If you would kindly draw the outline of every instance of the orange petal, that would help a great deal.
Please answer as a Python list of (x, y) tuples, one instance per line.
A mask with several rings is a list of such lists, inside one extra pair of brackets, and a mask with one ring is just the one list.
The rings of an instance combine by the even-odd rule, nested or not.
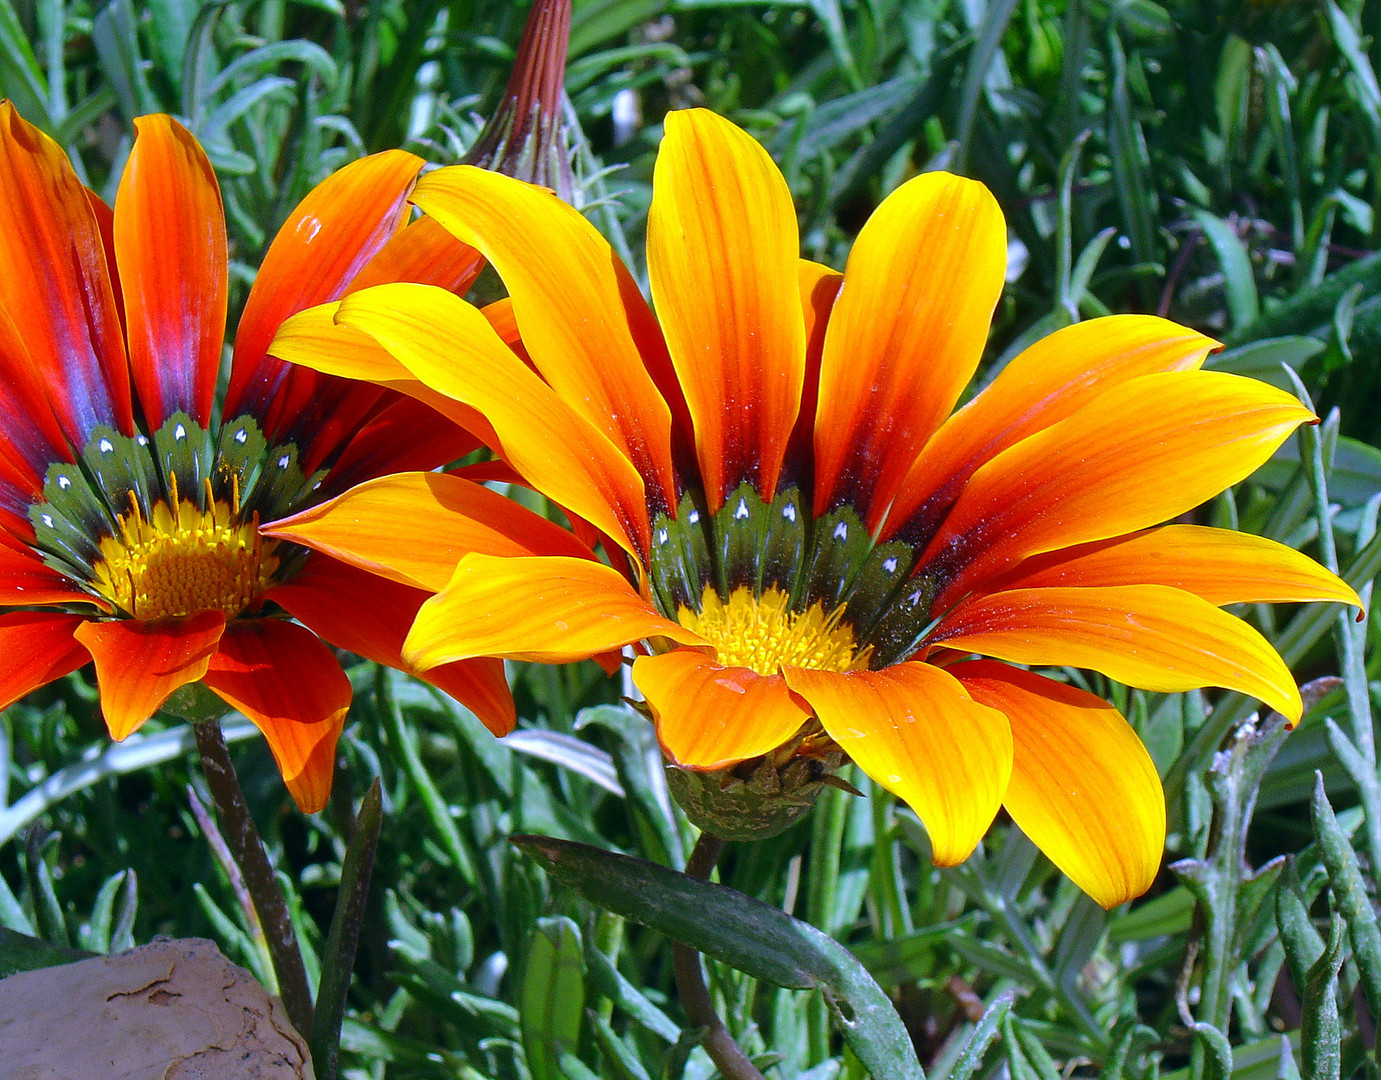
[(978, 701), (1004, 713), (1011, 724), (1015, 763), (1003, 803), (1019, 827), (1062, 871), (1103, 907), (1110, 908), (1142, 894), (1151, 886), (1165, 849), (1166, 813), (1161, 782), (1154, 765), (1136, 733), (1116, 709), (1096, 696), (1033, 673), (986, 660), (955, 665), (948, 669)]
[(704, 645), (699, 637), (660, 615), (612, 568), (589, 560), (546, 556), (510, 558), (475, 554), (463, 556), (445, 590), (425, 602), (404, 645), (404, 658), (421, 668), (482, 655), (550, 663), (563, 663), (588, 658), (647, 638), (661, 636), (685, 645)]
[(666, 507), (676, 506), (670, 443), (672, 414), (649, 369), (665, 351), (659, 332), (631, 276), (608, 244), (582, 215), (551, 192), (484, 169), (462, 166), (438, 170), (420, 180), (412, 200), (460, 239), (474, 246), (492, 263), (509, 290), (514, 315), (525, 347), (543, 378), (568, 405), (631, 460)]
[(790, 688), (809, 703), (824, 728), (850, 758), (876, 782), (902, 799), (916, 812), (928, 831), (936, 865), (955, 865), (969, 856), (993, 820), (1007, 788), (1013, 757), (1012, 734), (1004, 714), (974, 701), (955, 678), (934, 665), (907, 662), (876, 671), (835, 672), (788, 668), (783, 673)]
[(293, 315), (280, 327), (269, 348), (273, 356), (323, 373), (371, 383), (398, 391), (423, 403), (489, 445), (498, 443), (492, 427), (477, 411), (429, 388), (365, 332), (335, 321), (340, 305), (338, 301), (311, 308)]
[(390, 282), (413, 282), (436, 285), (461, 296), (465, 295), (485, 265), (484, 257), (472, 247), (459, 241), (435, 219), (423, 216), (399, 230), (349, 284), (346, 293)]
[(269, 247), (249, 295), (237, 330), (225, 415), (294, 416), (310, 398), (318, 380), (294, 379), (290, 393), (282, 389), (291, 369), (264, 355), (279, 326), (291, 315), (303, 309), (339, 298), (353, 278), (384, 246), (405, 221), (408, 211), (406, 198), (423, 160), (400, 150), (389, 150), (348, 164), (317, 186), (298, 204)]
[(1216, 342), (1196, 332), (1155, 316), (1115, 315), (1079, 323), (1051, 333), (1015, 357), (982, 392), (945, 422), (911, 465), (888, 517), (885, 533), (889, 536), (909, 523), (925, 528), (947, 509), (975, 470), (1007, 447), (1070, 416), (1113, 386), (1144, 374), (1198, 369)]
[(452, 474), (406, 473), (382, 477), (360, 485), (336, 498), (262, 528), (263, 534), (293, 541), (399, 583), (436, 593), (446, 587), (461, 556), (474, 552), (499, 556), (557, 555), (593, 559), (593, 555), (571, 533), (496, 492)]
[(74, 603), (91, 604), (93, 597), (78, 588), (64, 575), (44, 564), (33, 549), (26, 544), (13, 538), (6, 532), (0, 532), (0, 606), (30, 606)]
[(995, 199), (981, 183), (937, 171), (916, 176), (888, 196), (863, 227), (848, 258), (843, 287), (831, 313), (824, 346), (815, 428), (816, 482), (814, 507), (817, 516), (842, 503), (852, 503), (872, 529), (877, 526), (919, 450), (948, 416), (977, 367), (1004, 279), (1006, 260), (1006, 225)]
[(1103, 588), (1046, 588), (1005, 591), (967, 600), (943, 618), (927, 642), (953, 649), (980, 653), (1019, 664), (1072, 666), (1096, 670), (1119, 682), (1160, 692), (1176, 692), (1207, 686), (1219, 686), (1260, 698), (1295, 723), (1303, 712), (1299, 694), (1291, 674), (1271, 645), (1255, 629), (1191, 593), (1161, 585), (1127, 585)]
[(324, 640), (363, 657), (413, 674), (445, 691), (469, 708), (496, 735), (501, 736), (511, 731), (517, 719), (502, 660), (484, 657), (436, 666), (424, 672), (407, 664), (401, 657), (403, 641), (428, 593), (402, 586), (330, 559), (314, 558), (287, 583), (268, 591), (265, 598), (277, 603)]
[(114, 244), (126, 314), (131, 371), (149, 430), (157, 428), (172, 412), (185, 411), (202, 427), (209, 422), (224, 342), (228, 283), (227, 238), (218, 182), (205, 153), (192, 135), (170, 117), (159, 114), (135, 119), (136, 139), (119, 186), (115, 207)]
[(799, 238), (794, 207), (785, 180), (762, 146), (733, 124), (703, 109), (668, 113), (654, 174), (654, 192), (648, 220), (648, 264), (652, 296), (693, 419), (696, 450), (710, 511), (717, 510), (728, 492), (747, 479), (769, 499), (775, 492), (788, 441), (798, 415), (804, 374), (805, 341), (798, 281)]
[(481, 312), (448, 292), (429, 286), (394, 283), (348, 296), (339, 309), (338, 320), (370, 335), (430, 388), (479, 411), (492, 423), (500, 452), (534, 487), (598, 526), (634, 556), (647, 549), (650, 527), (642, 477), (621, 450), (522, 363), (501, 340)]
[(1220, 372), (1182, 371), (1141, 376), (1118, 385), (1064, 421), (1036, 433), (997, 455), (974, 474), (927, 551), (924, 559), (956, 574), (936, 601), (941, 610), (989, 575), (1030, 555), (1123, 534), (1157, 524), (1195, 506), (1241, 480), (1262, 464), (1299, 424), (1316, 419), (1292, 396), (1258, 381)]
[(1036, 557), (1017, 567), (1010, 579), (1003, 582), (1003, 588), (1031, 588), (1065, 586), (1097, 587), (1143, 584), (1165, 585), (1187, 591), (1213, 604), (1334, 601), (1362, 607), (1361, 599), (1346, 583), (1304, 554), (1269, 539), (1228, 530), (1192, 525), (1171, 525), (1165, 527)]
[(762, 676), (746, 668), (724, 665), (694, 649), (678, 649), (664, 654), (640, 656), (633, 663), (633, 678), (652, 711), (662, 749), (673, 762), (689, 768), (709, 770), (727, 768), (743, 760), (766, 754), (791, 738), (812, 715), (791, 696), (781, 675)]
[(82, 667), (91, 657), (85, 648), (74, 639), (73, 631), (85, 621), (79, 616), (34, 611), (11, 613), (0, 617), (0, 674), (0, 712), (29, 693)]
[(183, 618), (153, 623), (129, 619), (83, 622), (72, 634), (88, 650), (95, 664), (102, 709), (111, 737), (120, 742), (142, 725), (163, 703), (174, 690), (202, 679), (226, 629), (226, 617), (221, 611), (207, 611)]
[(277, 619), (237, 620), (228, 625), (218, 653), (213, 657), (204, 679), (205, 685), (256, 724), (266, 738), (282, 776), (299, 809), (306, 813), (315, 813), (326, 805), (333, 775), (335, 747), (351, 700), (351, 686), (332, 651), (306, 628)]
[(784, 473), (784, 483), (801, 482), (808, 474), (813, 455), (814, 421), (817, 406), (820, 368), (825, 336), (832, 308), (843, 282), (843, 274), (824, 265), (802, 258), (798, 263), (798, 284), (803, 314), (806, 346), (805, 371), (799, 412), (788, 450)]
[(20, 501), (25, 515), (29, 504), (41, 493), (47, 466), (52, 463), (70, 460), (72, 456), (68, 441), (49, 401), (54, 391), (50, 388), (51, 375), (37, 368), (25, 341), (25, 334), (4, 309), (0, 308), (0, 402), (0, 415), (6, 419), (0, 427), (0, 460), (11, 482), (22, 489)]
[(0, 101), (0, 267), (0, 308), (23, 321), (25, 339), (35, 365), (51, 388), (50, 400), (72, 442), (81, 447), (94, 424), (107, 423), (126, 433), (132, 432), (131, 399), (123, 332), (101, 232), (86, 193), (59, 145), (22, 119), (9, 102)]

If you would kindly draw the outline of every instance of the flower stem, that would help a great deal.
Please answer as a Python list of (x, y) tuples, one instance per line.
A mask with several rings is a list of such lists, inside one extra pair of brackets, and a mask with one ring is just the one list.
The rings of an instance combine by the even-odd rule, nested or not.
[[(694, 949), (678, 942), (673, 944), (673, 960), (675, 977), (682, 1006), (691, 1025), (705, 1029), (703, 1047), (726, 1080), (764, 1080), (763, 1076), (735, 1041), (716, 1011), (704, 979), (699, 953)], [(721, 838), (702, 832), (687, 862), (685, 874), (699, 880), (708, 880), (725, 843)]]
[(226, 840), (241, 872), (262, 926), (279, 985), (279, 993), (290, 1020), (296, 1029), (305, 1035), (312, 1030), (313, 1005), (307, 975), (286, 900), (247, 806), (218, 721), (205, 721), (192, 724), (203, 769)]

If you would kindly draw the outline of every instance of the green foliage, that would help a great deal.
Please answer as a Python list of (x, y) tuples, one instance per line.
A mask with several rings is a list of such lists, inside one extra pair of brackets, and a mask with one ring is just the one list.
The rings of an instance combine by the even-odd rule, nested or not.
[[(803, 254), (840, 267), (857, 229), (889, 190), (920, 169), (951, 167), (987, 182), (1007, 214), (1013, 259), (984, 370), (991, 374), (1031, 339), (1074, 320), (1115, 311), (1159, 311), (1227, 342), (1210, 364), (1301, 389), (1326, 420), (1200, 516), (1309, 550), (1367, 595), (1381, 565), (1381, 254), (1381, 51), (1376, 0), (722, 0), (576, 0), (568, 83), (577, 167), (590, 216), (638, 270), (660, 117), (667, 108), (705, 103), (763, 138), (784, 170), (800, 211)], [(1306, 683), (1307, 718), (1288, 738), (1240, 694), (1145, 694), (1072, 674), (1120, 706), (1147, 742), (1166, 782), (1173, 868), (1144, 899), (1109, 913), (1094, 906), (1005, 821), (962, 867), (936, 871), (916, 817), (857, 775), (864, 799), (830, 788), (805, 820), (773, 840), (728, 849), (718, 880), (845, 944), (894, 1004), (930, 1077), (1235, 1077), (1377, 1077), (1367, 1031), (1381, 1007), (1375, 876), (1381, 861), (1381, 792), (1374, 739), (1375, 615), (1259, 605), (1246, 613)], [(269, 756), (247, 722), (227, 725), (254, 814), (281, 869), (311, 970), (341, 950), (330, 913), (354, 874), (347, 851), (357, 800), (379, 779), (383, 824), (344, 1023), (342, 1076), (364, 1078), (711, 1077), (712, 1065), (683, 1027), (663, 933), (608, 915), (508, 844), (513, 833), (545, 834), (679, 868), (693, 837), (668, 797), (653, 731), (594, 666), (514, 667), (521, 731), (499, 743), (464, 708), (404, 677), (360, 662), (332, 805), (311, 819), (293, 813)], [(439, 164), (458, 160), (503, 84), (524, 7), (494, 0), (0, 1), (0, 92), (69, 151), (93, 189), (112, 199), (138, 114), (175, 112), (207, 147), (223, 184), (240, 300), (267, 242), (296, 201), (330, 170), (364, 153), (400, 144)], [(89, 684), (79, 673), (0, 717), (0, 926), (64, 950), (113, 951), (162, 933), (207, 935), (272, 987), (264, 944), (187, 788), (206, 800), (185, 727), (153, 724), (118, 748), (108, 745)], [(741, 1044), (774, 1079), (863, 1077), (818, 988), (772, 986), (715, 961), (709, 989)], [(0, 953), (13, 971), (24, 951), (9, 936)]]

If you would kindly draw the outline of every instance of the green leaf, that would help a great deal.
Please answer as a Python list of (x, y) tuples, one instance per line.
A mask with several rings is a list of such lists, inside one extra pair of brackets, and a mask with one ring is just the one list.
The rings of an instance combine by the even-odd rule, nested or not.
[(62, 965), (90, 958), (98, 954), (53, 943), (0, 927), (0, 979), (21, 972)]
[(1205, 210), (1194, 208), (1190, 212), (1198, 223), (1216, 256), (1223, 275), (1227, 306), (1231, 323), (1235, 327), (1247, 325), (1255, 319), (1259, 312), (1259, 300), (1253, 271), (1245, 246), (1235, 230), (1219, 217)]
[(1317, 781), (1311, 805), (1315, 833), (1328, 875), (1336, 909), (1346, 920), (1363, 991), (1374, 1015), (1381, 1015), (1381, 932), (1378, 928), (1376, 913), (1368, 896), (1353, 847), (1340, 828), (1330, 805), (1320, 776)]
[(535, 1080), (566, 1080), (563, 1058), (578, 1047), (585, 998), (580, 931), (573, 921), (563, 916), (539, 919), (530, 941), (520, 994), (519, 1016), (527, 1064)]
[(924, 1075), (907, 1033), (890, 1002), (864, 968), (840, 943), (775, 908), (720, 885), (700, 881), (662, 866), (584, 845), (538, 836), (514, 836), (511, 840), (555, 877), (598, 906), (658, 930), (753, 977), (781, 987), (822, 990), (850, 1047), (875, 1077), (921, 1080)]

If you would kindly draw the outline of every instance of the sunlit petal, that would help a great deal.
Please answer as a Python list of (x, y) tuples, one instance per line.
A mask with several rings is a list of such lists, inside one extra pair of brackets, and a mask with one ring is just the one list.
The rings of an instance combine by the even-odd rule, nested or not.
[(940, 668), (920, 663), (902, 663), (880, 671), (832, 672), (790, 668), (783, 671), (789, 687), (809, 703), (827, 732), (859, 767), (879, 784), (905, 801), (925, 824), (937, 865), (954, 865), (967, 857), (990, 825), (1002, 801), (1012, 767), (1012, 733), (1003, 713), (974, 701), (960, 683)]
[(726, 666), (694, 649), (678, 649), (664, 654), (638, 657), (633, 665), (633, 678), (652, 711), (662, 749), (672, 761), (688, 768), (711, 770), (726, 768), (740, 761), (763, 755), (788, 741), (811, 717), (811, 712), (794, 699), (781, 675), (760, 675), (744, 667)]
[(61, 613), (33, 611), (0, 615), (0, 702), (1, 711), (32, 691), (68, 674), (89, 662), (91, 657), (85, 647), (74, 638), (74, 632), (83, 622), (82, 617)]
[(685, 645), (703, 644), (696, 635), (662, 616), (614, 570), (594, 561), (551, 556), (512, 559), (475, 554), (462, 558), (446, 588), (424, 604), (403, 649), (405, 659), (423, 669), (454, 660), (486, 655), (556, 664), (583, 659), (647, 638), (660, 636)]
[(1099, 671), (1120, 682), (1156, 691), (1175, 692), (1216, 685), (1259, 698), (1295, 722), (1303, 709), (1293, 677), (1271, 645), (1255, 629), (1193, 594), (1163, 585), (1127, 585), (1102, 588), (1038, 588), (1000, 592), (966, 601), (945, 617), (927, 641), (1021, 664), (1075, 666)]
[(949, 414), (977, 367), (1007, 266), (1005, 219), (992, 195), (978, 182), (938, 171), (917, 176), (889, 195), (868, 220), (854, 243), (825, 337), (815, 432), (816, 473), (815, 512), (820, 514), (844, 501), (854, 506), (872, 529), (876, 527), (920, 449)]
[(669, 113), (655, 168), (648, 228), (648, 266), (653, 299), (694, 422), (696, 450), (710, 511), (717, 510), (727, 493), (747, 478), (769, 497), (774, 493), (801, 399), (805, 343), (797, 276), (799, 245), (795, 211), (784, 179), (764, 149), (743, 131), (712, 113), (699, 109)]
[(1060, 869), (1102, 906), (1109, 908), (1144, 893), (1152, 884), (1164, 852), (1166, 813), (1160, 777), (1138, 736), (1115, 708), (1092, 694), (1030, 672), (989, 661), (960, 663), (948, 669), (976, 700), (1003, 712), (1011, 724), (1014, 752), (1013, 770), (1003, 802), (1017, 824)]

